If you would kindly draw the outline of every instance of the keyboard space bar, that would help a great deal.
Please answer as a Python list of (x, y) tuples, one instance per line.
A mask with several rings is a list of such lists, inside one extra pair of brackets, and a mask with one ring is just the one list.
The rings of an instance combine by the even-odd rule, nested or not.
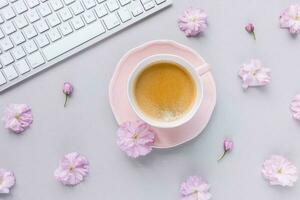
[(97, 21), (93, 23), (79, 30), (78, 30), (63, 38), (42, 49), (43, 52), (47, 60), (49, 61), (57, 57), (74, 48), (105, 32), (105, 30), (101, 22)]

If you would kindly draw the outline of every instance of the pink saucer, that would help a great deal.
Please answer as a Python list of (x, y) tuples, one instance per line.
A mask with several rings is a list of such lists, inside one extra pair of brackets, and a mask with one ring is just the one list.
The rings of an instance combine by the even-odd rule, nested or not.
[[(190, 48), (173, 41), (165, 40), (158, 40), (156, 41), (152, 41), (144, 44), (131, 50), (124, 55), (118, 64), (110, 83), (109, 91), (109, 95), (111, 107), (118, 124), (120, 124), (126, 121), (134, 121), (139, 119), (132, 109), (127, 98), (127, 82), (129, 74), (140, 61), (146, 57), (156, 54), (161, 54), (163, 53), (181, 56), (196, 66), (199, 66), (205, 63), (204, 59), (196, 52)], [(216, 101), (216, 89), (214, 80), (210, 71), (201, 76), (204, 89), (204, 95), (203, 100), (198, 112), (196, 114), (190, 121), (179, 127), (170, 129), (164, 129), (154, 128), (157, 134), (157, 137), (154, 146), (156, 148), (170, 148), (184, 143), (198, 136), (208, 123), (214, 109)]]

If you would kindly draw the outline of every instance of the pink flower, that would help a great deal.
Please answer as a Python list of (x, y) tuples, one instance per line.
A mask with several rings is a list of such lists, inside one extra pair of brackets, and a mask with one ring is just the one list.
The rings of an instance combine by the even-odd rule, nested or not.
[(135, 158), (146, 155), (152, 151), (152, 147), (154, 143), (155, 138), (155, 134), (154, 132), (149, 125), (141, 121), (138, 121), (134, 122), (126, 122), (122, 124), (119, 128), (117, 132), (118, 136), (117, 143), (121, 150), (125, 152), (129, 156)]
[(65, 82), (63, 86), (63, 93), (65, 94), (65, 98), (64, 107), (66, 107), (68, 98), (73, 92), (73, 87), (71, 83), (67, 82)]
[(210, 199), (212, 195), (209, 192), (210, 187), (201, 177), (195, 176), (190, 176), (186, 181), (181, 184), (180, 192), (182, 197), (182, 200), (206, 200)]
[(290, 110), (291, 108), (293, 118), (297, 120), (300, 120), (300, 94), (297, 94), (293, 99), (290, 105)]
[(223, 148), (224, 150), (222, 155), (218, 160), (219, 162), (222, 158), (223, 159), (224, 156), (233, 149), (233, 141), (229, 139), (225, 139), (223, 143)]
[(268, 180), (271, 185), (290, 186), (290, 187), (294, 185), (298, 178), (298, 174), (297, 169), (291, 162), (282, 156), (278, 155), (272, 155), (269, 159), (264, 162), (263, 165), (262, 173), (265, 179)]
[(263, 86), (269, 83), (271, 79), (270, 73), (270, 69), (268, 68), (263, 67), (261, 61), (256, 59), (252, 59), (250, 62), (250, 63), (243, 64), (241, 68), (240, 67), (239, 75), (243, 82), (242, 86), (245, 90), (246, 89), (250, 86)]
[(8, 194), (10, 192), (10, 188), (12, 188), (15, 184), (15, 177), (12, 171), (7, 170), (2, 168), (0, 168), (0, 194)]
[(180, 29), (180, 30), (184, 32), (186, 36), (190, 37), (199, 35), (200, 33), (205, 31), (206, 30), (208, 25), (207, 20), (207, 15), (202, 9), (192, 8), (188, 8), (188, 9), (184, 11), (183, 15), (179, 17), (178, 21), (178, 25)]
[(76, 152), (72, 152), (72, 153), (67, 154), (60, 160), (58, 168), (55, 171), (54, 175), (56, 179), (65, 185), (69, 185), (73, 186), (78, 184), (82, 182), (87, 175), (89, 170), (89, 163), (86, 157)]
[(6, 128), (16, 133), (21, 133), (24, 131), (32, 124), (33, 120), (32, 112), (29, 106), (25, 104), (11, 104), (9, 105), (8, 105), (4, 114), (3, 120), (5, 124), (5, 128)]
[(291, 34), (295, 34), (300, 33), (300, 5), (291, 5), (286, 9), (284, 10), (280, 16), (280, 27), (286, 29), (288, 29)]

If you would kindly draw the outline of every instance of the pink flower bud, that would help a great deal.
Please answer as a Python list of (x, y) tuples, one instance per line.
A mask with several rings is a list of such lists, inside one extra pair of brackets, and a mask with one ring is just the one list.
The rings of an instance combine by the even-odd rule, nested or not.
[(72, 94), (73, 90), (73, 87), (71, 83), (67, 82), (65, 82), (63, 86), (63, 92), (65, 95), (65, 101), (64, 106), (65, 108), (68, 100), (68, 97)]
[(253, 33), (254, 31), (254, 25), (251, 23), (250, 23), (245, 26), (245, 30), (249, 33)]
[(71, 95), (73, 91), (73, 87), (71, 83), (67, 82), (65, 82), (63, 86), (63, 93), (67, 95)]
[(223, 158), (227, 153), (233, 149), (233, 141), (230, 139), (225, 139), (223, 143), (223, 147), (224, 151), (220, 158), (218, 160), (219, 162), (222, 158), (223, 160)]
[(232, 150), (233, 146), (233, 141), (229, 139), (225, 139), (223, 145), (224, 145), (223, 148), (224, 146), (224, 151), (227, 152)]
[(254, 30), (254, 25), (252, 23), (248, 23), (245, 27), (245, 30), (249, 33), (253, 35), (254, 40), (256, 40), (256, 36)]

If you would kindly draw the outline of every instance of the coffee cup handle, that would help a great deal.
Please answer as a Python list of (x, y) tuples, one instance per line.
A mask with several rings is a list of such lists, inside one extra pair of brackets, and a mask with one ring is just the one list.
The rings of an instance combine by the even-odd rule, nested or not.
[(199, 76), (201, 76), (210, 71), (210, 67), (211, 68), (209, 64), (207, 63), (203, 63), (203, 64), (197, 67), (196, 70)]

